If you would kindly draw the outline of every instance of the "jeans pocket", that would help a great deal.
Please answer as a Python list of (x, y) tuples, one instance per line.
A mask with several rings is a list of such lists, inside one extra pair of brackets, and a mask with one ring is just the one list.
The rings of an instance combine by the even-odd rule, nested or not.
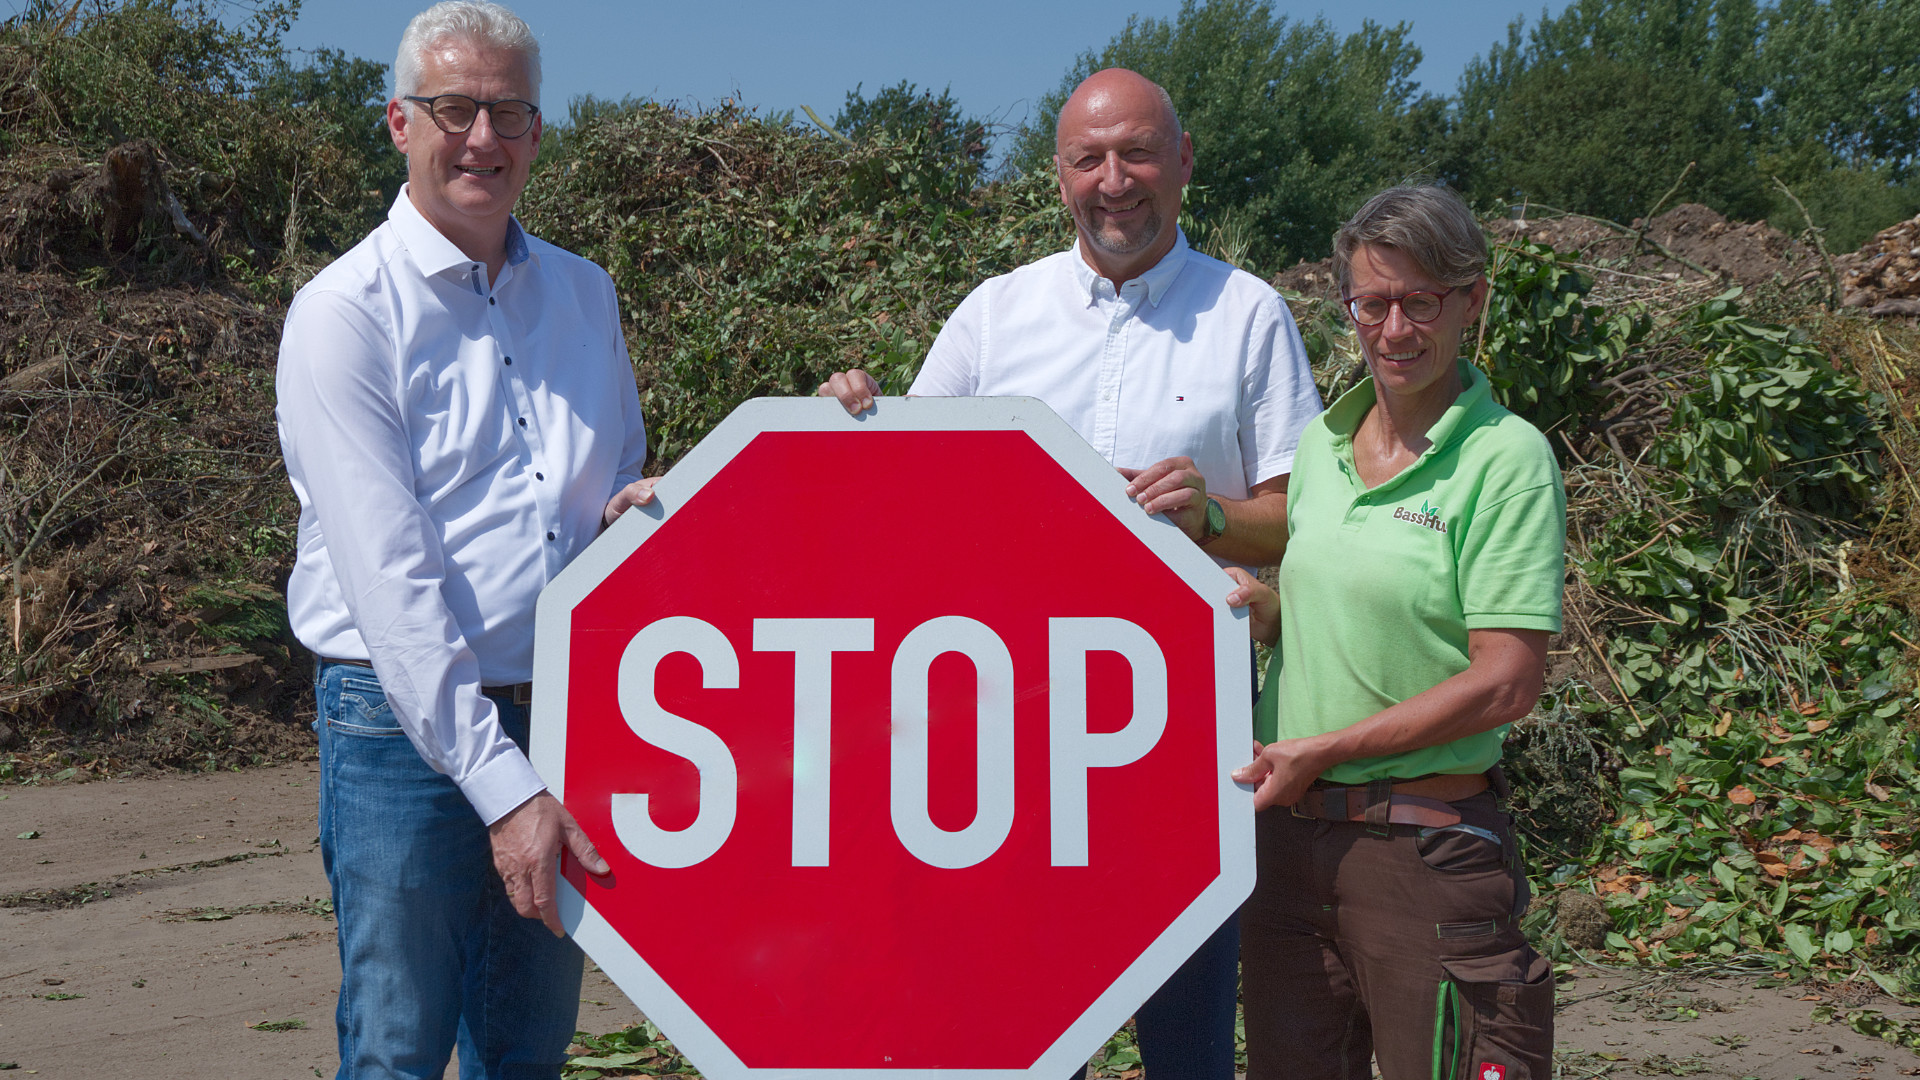
[(1524, 943), (1506, 952), (1488, 956), (1441, 960), (1447, 978), (1439, 985), (1434, 1034), (1435, 1075), (1462, 1080), (1545, 1080), (1552, 1076), (1554, 985), (1549, 962)]
[(375, 679), (348, 676), (340, 679), (338, 690), (325, 717), (327, 727), (338, 734), (374, 737), (405, 736), (392, 712), (385, 694)]
[(1463, 823), (1422, 829), (1415, 842), (1422, 861), (1432, 870), (1449, 874), (1482, 873), (1504, 868), (1508, 863), (1507, 839), (1488, 829)]

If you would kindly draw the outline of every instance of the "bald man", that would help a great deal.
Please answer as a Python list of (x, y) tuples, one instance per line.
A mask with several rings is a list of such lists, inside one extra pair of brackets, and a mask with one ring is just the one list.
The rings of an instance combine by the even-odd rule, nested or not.
[[(1223, 566), (1277, 564), (1285, 548), (1286, 486), (1299, 433), (1321, 409), (1300, 336), (1281, 298), (1258, 278), (1192, 250), (1178, 225), (1182, 190), (1192, 175), (1193, 147), (1165, 90), (1135, 72), (1115, 68), (1094, 73), (1079, 85), (1059, 113), (1054, 161), (1062, 198), (1078, 234), (1074, 247), (982, 283), (961, 303), (937, 337), (909, 394), (933, 396), (1032, 396), (1045, 402), (1129, 479), (1129, 492), (1148, 513), (1163, 513)], [(1135, 1021), (1147, 1074), (1160, 1080), (1232, 1080), (1238, 933), (1231, 919), (1140, 1010)], [(819, 388), (855, 414), (874, 407), (879, 386), (857, 369), (836, 374)]]

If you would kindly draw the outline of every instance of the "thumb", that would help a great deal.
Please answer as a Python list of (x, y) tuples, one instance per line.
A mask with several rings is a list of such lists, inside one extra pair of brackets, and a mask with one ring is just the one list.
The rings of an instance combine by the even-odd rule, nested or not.
[(567, 821), (564, 831), (565, 844), (572, 855), (589, 874), (595, 876), (604, 876), (611, 872), (609, 864), (605, 861), (582, 829), (574, 821)]
[(1268, 768), (1266, 778), (1259, 786), (1255, 793), (1254, 804), (1256, 811), (1263, 810), (1278, 804), (1280, 792), (1276, 776)]

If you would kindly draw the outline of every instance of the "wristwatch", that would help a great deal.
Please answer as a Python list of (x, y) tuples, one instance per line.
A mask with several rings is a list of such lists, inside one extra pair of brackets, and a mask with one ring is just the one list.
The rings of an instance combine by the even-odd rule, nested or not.
[(1227, 521), (1224, 509), (1217, 499), (1209, 496), (1206, 501), (1202, 535), (1195, 541), (1202, 548), (1225, 533)]

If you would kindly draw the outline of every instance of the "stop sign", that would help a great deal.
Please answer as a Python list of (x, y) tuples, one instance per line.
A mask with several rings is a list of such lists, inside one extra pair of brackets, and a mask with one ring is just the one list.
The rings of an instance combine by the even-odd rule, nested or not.
[(532, 761), (614, 868), (610, 879), (592, 879), (565, 860), (562, 917), (585, 950), (709, 1077), (1059, 1077), (1087, 1058), (1245, 898), (1253, 882), (1251, 798), (1227, 777), (1250, 753), (1246, 616), (1223, 605), (1231, 581), (1176, 528), (1133, 505), (1118, 474), (1045, 405), (1030, 399), (889, 399), (857, 419), (829, 399), (760, 399), (740, 407), (659, 482), (655, 504), (629, 512), (548, 586), (538, 605)]

